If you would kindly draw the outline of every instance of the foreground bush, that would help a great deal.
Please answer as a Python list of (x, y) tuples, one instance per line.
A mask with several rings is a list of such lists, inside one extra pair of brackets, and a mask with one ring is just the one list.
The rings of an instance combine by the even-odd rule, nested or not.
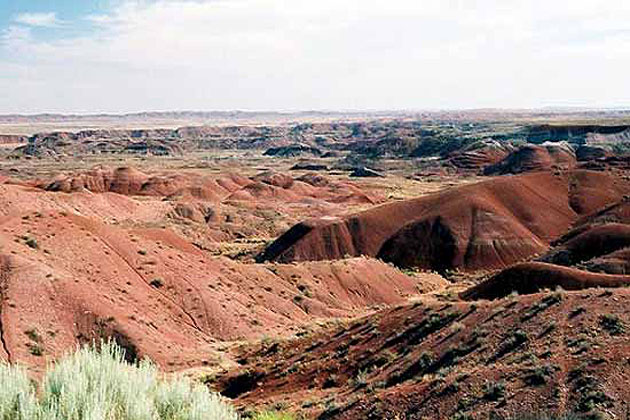
[(237, 416), (231, 407), (221, 401), (220, 397), (201, 385), (196, 385), (184, 378), (162, 379), (156, 366), (146, 360), (134, 366), (125, 362), (123, 350), (111, 343), (104, 343), (99, 350), (86, 347), (52, 365), (43, 379), (41, 390), (37, 399), (35, 386), (20, 367), (0, 365), (0, 420), (10, 420), (159, 420), (236, 420)]

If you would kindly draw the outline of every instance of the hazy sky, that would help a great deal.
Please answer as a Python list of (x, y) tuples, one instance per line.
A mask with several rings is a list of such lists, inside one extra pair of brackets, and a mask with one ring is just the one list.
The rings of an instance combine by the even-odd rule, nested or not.
[(0, 113), (71, 112), (124, 112), (146, 110), (207, 110), (414, 109), (559, 106), (630, 107), (630, 0), (211, 0), (201, 1), (169, 0), (135, 1), (113, 0), (0, 0)]

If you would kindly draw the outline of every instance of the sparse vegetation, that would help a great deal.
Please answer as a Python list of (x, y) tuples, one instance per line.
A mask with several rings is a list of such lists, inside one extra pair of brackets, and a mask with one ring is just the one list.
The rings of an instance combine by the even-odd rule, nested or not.
[(620, 335), (625, 332), (625, 328), (622, 322), (618, 316), (609, 314), (607, 314), (600, 317), (600, 325), (607, 331), (612, 335)]
[(367, 384), (368, 371), (365, 369), (361, 369), (357, 374), (355, 378), (353, 379), (352, 384), (355, 388), (362, 388), (366, 386)]
[[(592, 177), (558, 166), (531, 176), (532, 182), (516, 182), (522, 176), (485, 178), (487, 189), (460, 185), (480, 182), (485, 166), (529, 142), (516, 128), (534, 123), (519, 116), (519, 122), (488, 122), (483, 115), (450, 122), (431, 118), (327, 123), (238, 127), (126, 132), (106, 131), (109, 137), (97, 142), (99, 130), (69, 136), (33, 137), (32, 149), (55, 152), (18, 165), (6, 162), (5, 174), (27, 182), (5, 184), (8, 208), (19, 210), (4, 227), (6, 242), (0, 269), (3, 353), (14, 362), (42, 365), (75, 339), (79, 344), (113, 336), (127, 351), (120, 375), (109, 361), (92, 370), (87, 360), (54, 364), (41, 385), (35, 385), (24, 376), (23, 395), (16, 397), (9, 386), (0, 390), (8, 414), (0, 413), (0, 419), (107, 420), (150, 418), (195, 419), (185, 409), (208, 398), (234, 417), (219, 395), (200, 389), (198, 402), (194, 384), (177, 377), (170, 381), (147, 362), (135, 363), (139, 355), (154, 355), (171, 371), (185, 370), (208, 388), (236, 401), (244, 420), (288, 420), (321, 414), (320, 418), (435, 418), (507, 420), (520, 411), (579, 409), (579, 415), (542, 414), (522, 415), (513, 420), (574, 420), (602, 410), (621, 419), (627, 394), (616, 372), (628, 363), (624, 338), (630, 325), (624, 309), (629, 294), (627, 288), (580, 290), (565, 278), (575, 269), (589, 270), (591, 259), (555, 271), (550, 265), (534, 270), (587, 223), (620, 223), (614, 211), (586, 217), (595, 203), (619, 204), (629, 175)], [(324, 169), (292, 168), (293, 159), (261, 157), (265, 147), (316, 143), (330, 157), (299, 159)], [(82, 375), (111, 376), (121, 390), (96, 394), (80, 386)], [(152, 162), (148, 148), (163, 138), (163, 148), (181, 147), (183, 154)], [(387, 178), (347, 179), (356, 165), (372, 166)], [(130, 140), (148, 154), (141, 159), (116, 152)], [(549, 246), (534, 255), (531, 240), (542, 232)], [(526, 268), (493, 283), (514, 261)], [(614, 180), (603, 196), (583, 186), (604, 184)], [(31, 324), (33, 309), (53, 319)], [(53, 390), (63, 386), (80, 396), (66, 398)], [(585, 207), (569, 213), (555, 201)], [(8, 377), (24, 374), (17, 368), (1, 367)], [(393, 203), (414, 197), (419, 206)], [(76, 145), (90, 148), (84, 160)], [(556, 289), (556, 280), (572, 291)]]
[(517, 329), (509, 334), (504, 341), (502, 345), (497, 352), (490, 361), (496, 360), (502, 357), (516, 349), (525, 343), (529, 340), (527, 333), (521, 329)]
[(523, 380), (527, 385), (534, 386), (538, 386), (546, 384), (554, 373), (556, 367), (549, 365), (542, 365), (525, 371), (525, 375), (523, 376)]
[(150, 281), (149, 285), (155, 288), (159, 288), (163, 287), (164, 283), (162, 279), (158, 278), (154, 278), (154, 279)]
[(505, 398), (505, 381), (499, 381), (497, 382), (488, 382), (484, 385), (483, 394), (483, 399), (490, 401), (498, 401)]
[(30, 237), (26, 237), (25, 240), (25, 244), (29, 247), (33, 249), (38, 249), (39, 247), (38, 241), (34, 238)]
[(29, 349), (30, 354), (34, 356), (42, 356), (44, 352), (43, 348), (37, 343), (29, 343), (27, 346)]
[(525, 312), (521, 318), (521, 321), (526, 321), (534, 317), (540, 313), (544, 311), (553, 305), (558, 304), (562, 299), (562, 292), (558, 291), (553, 293), (546, 296), (539, 302), (531, 307)]

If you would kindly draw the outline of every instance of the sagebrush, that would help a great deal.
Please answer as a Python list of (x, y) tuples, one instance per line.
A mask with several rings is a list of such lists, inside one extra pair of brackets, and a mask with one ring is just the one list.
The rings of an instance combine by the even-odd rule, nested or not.
[(205, 387), (181, 377), (163, 377), (154, 364), (148, 361), (132, 364), (125, 362), (123, 349), (112, 343), (102, 343), (98, 349), (93, 346), (82, 348), (50, 366), (41, 383), (41, 390), (37, 391), (36, 384), (29, 379), (24, 369), (18, 366), (0, 365), (0, 419), (7, 420), (181, 420), (235, 420), (239, 417), (229, 404), (222, 401), (220, 396), (211, 392)]

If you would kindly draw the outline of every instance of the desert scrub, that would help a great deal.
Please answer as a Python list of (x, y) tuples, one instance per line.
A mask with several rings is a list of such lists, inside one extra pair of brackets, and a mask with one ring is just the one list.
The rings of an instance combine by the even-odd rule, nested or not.
[(38, 243), (36, 239), (31, 237), (25, 237), (25, 244), (31, 248), (34, 249), (38, 249), (39, 247)]
[(253, 418), (253, 420), (293, 420), (295, 419), (292, 415), (285, 413), (273, 411), (267, 411), (256, 414)]
[(221, 401), (220, 397), (212, 393), (205, 386), (192, 384), (189, 380), (182, 378), (163, 379), (154, 364), (146, 360), (136, 364), (127, 364), (124, 359), (124, 351), (113, 343), (103, 343), (99, 351), (90, 346), (80, 349), (51, 366), (45, 375), (37, 399), (34, 385), (20, 367), (0, 365), (0, 419), (29, 420), (59, 419), (70, 420), (195, 420), (199, 419), (236, 420), (237, 416), (231, 407)]
[(0, 419), (14, 419), (18, 420), (37, 419), (39, 413), (36, 401), (34, 396), (35, 394), (34, 384), (31, 383), (25, 371), (20, 366), (11, 366), (4, 364), (0, 364)]
[(607, 331), (612, 335), (620, 335), (624, 333), (625, 329), (623, 324), (619, 317), (615, 315), (607, 314), (600, 317), (600, 325)]
[(498, 382), (486, 382), (483, 389), (483, 394), (482, 398), (488, 401), (498, 401), (504, 399), (506, 394), (505, 387), (505, 381), (500, 381)]

